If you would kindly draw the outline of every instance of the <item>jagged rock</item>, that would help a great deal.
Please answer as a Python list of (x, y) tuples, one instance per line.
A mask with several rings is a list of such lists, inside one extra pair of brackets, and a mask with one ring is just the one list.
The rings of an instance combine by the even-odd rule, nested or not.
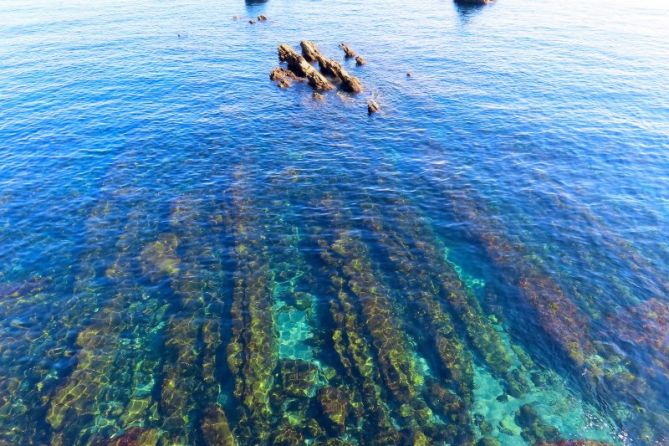
[(341, 80), (341, 86), (344, 91), (355, 93), (359, 93), (364, 90), (361, 82), (355, 77), (349, 74), (339, 63), (323, 57), (319, 62), (322, 72), (329, 74)]
[(292, 79), (299, 79), (299, 78), (296, 74), (289, 70), (282, 67), (275, 67), (270, 74), (270, 79), (275, 81), (285, 77)]
[(380, 108), (379, 104), (375, 101), (373, 100), (369, 100), (368, 103), (368, 114), (370, 114), (370, 115), (377, 112)]
[(257, 19), (259, 22), (266, 21), (269, 19), (264, 15), (259, 15), (257, 18)]
[(287, 63), (289, 69), (298, 76), (306, 77), (309, 84), (315, 91), (323, 91), (335, 89), (334, 87), (328, 79), (320, 73), (302, 56), (297, 53), (293, 48), (286, 44), (281, 44), (278, 48), (279, 60)]
[(302, 40), (300, 44), (302, 50), (302, 54), (305, 59), (310, 62), (318, 62), (319, 58), (323, 57), (319, 50), (313, 42), (306, 40)]
[(351, 75), (338, 63), (322, 55), (314, 43), (310, 41), (305, 40), (300, 42), (304, 59), (308, 61), (317, 61), (320, 67), (322, 73), (339, 79), (342, 83), (342, 89), (349, 92), (355, 93), (359, 93), (363, 91), (363, 87), (360, 81), (355, 77)]
[(406, 75), (406, 77), (412, 77), (412, 73), (411, 72), (407, 72)]
[(254, 24), (257, 22), (255, 20), (251, 19), (250, 21), (249, 19), (249, 24)]
[(342, 42), (339, 46), (344, 52), (346, 58), (352, 58), (356, 57), (357, 54), (345, 43)]
[(289, 88), (292, 84), (292, 80), (301, 80), (296, 74), (289, 70), (282, 67), (275, 67), (270, 74), (270, 79), (275, 82), (278, 87), (283, 88)]
[(321, 101), (321, 102), (324, 101), (324, 97), (321, 93), (315, 92), (313, 92), (312, 96), (314, 100)]
[(361, 56), (359, 55), (355, 57), (356, 65), (359, 66), (365, 65), (367, 63), (365, 59)]

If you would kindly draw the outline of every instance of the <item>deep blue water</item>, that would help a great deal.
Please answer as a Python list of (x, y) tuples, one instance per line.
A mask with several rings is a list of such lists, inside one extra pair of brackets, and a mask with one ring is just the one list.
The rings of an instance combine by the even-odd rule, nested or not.
[[(500, 0), (486, 7), (460, 7), (449, 1), (180, 1), (4, 1), (0, 10), (0, 444), (408, 444), (529, 444), (588, 439), (617, 444), (669, 444), (669, 27), (669, 6), (654, 0), (606, 2)], [(308, 38), (361, 79), (366, 91), (358, 96), (330, 91), (320, 103), (303, 83), (282, 91), (269, 80), (279, 43), (297, 44)], [(345, 41), (369, 61), (362, 68), (344, 59), (338, 44)], [(372, 97), (382, 108), (368, 117), (366, 103)], [(247, 19), (263, 13), (270, 21), (250, 26)]]

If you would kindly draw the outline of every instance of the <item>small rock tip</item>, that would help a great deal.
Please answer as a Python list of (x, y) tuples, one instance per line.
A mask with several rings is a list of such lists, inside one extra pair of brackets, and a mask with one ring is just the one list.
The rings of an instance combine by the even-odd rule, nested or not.
[(368, 102), (368, 114), (371, 115), (378, 112), (380, 108), (379, 104), (374, 100), (371, 100), (371, 98)]

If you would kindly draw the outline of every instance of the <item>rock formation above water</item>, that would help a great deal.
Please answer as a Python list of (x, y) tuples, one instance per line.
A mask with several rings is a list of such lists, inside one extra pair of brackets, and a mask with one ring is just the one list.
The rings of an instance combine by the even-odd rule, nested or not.
[[(316, 91), (325, 91), (334, 89), (333, 81), (339, 83), (342, 90), (352, 93), (361, 93), (364, 89), (358, 78), (352, 75), (339, 63), (323, 55), (312, 41), (304, 40), (300, 43), (302, 55), (296, 52), (290, 45), (282, 44), (278, 47), (279, 60), (287, 64), (287, 69), (280, 67), (275, 68), (270, 75), (271, 79), (275, 81), (279, 87), (286, 88), (291, 85), (291, 80), (306, 79), (310, 86)], [(315, 68), (314, 62), (318, 64), (320, 71)]]

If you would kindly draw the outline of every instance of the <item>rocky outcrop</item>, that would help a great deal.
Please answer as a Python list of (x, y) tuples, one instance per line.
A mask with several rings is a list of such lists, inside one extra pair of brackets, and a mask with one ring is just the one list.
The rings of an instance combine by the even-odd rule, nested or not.
[(287, 63), (289, 70), (301, 77), (305, 77), (312, 88), (317, 91), (324, 91), (334, 89), (334, 85), (322, 74), (315, 69), (305, 58), (299, 54), (290, 46), (286, 44), (281, 44), (278, 49), (279, 58), (281, 62)]
[(370, 114), (370, 115), (379, 111), (380, 107), (378, 103), (377, 102), (373, 100), (369, 100), (368, 103), (368, 114)]
[(315, 62), (319, 62), (319, 59), (323, 57), (319, 50), (313, 42), (306, 40), (300, 41), (300, 46), (302, 50), (302, 54), (304, 58), (308, 61), (313, 63)]
[(302, 80), (295, 73), (289, 70), (282, 67), (275, 67), (270, 74), (270, 79), (276, 83), (280, 88), (289, 88), (292, 84), (292, 80)]
[(318, 62), (322, 73), (333, 77), (339, 79), (343, 90), (354, 93), (359, 93), (363, 91), (362, 83), (354, 76), (350, 75), (339, 63), (322, 55), (314, 43), (308, 40), (304, 40), (299, 43), (302, 49), (302, 53), (305, 60)]
[[(306, 80), (314, 90), (313, 97), (317, 102), (325, 99), (322, 92), (334, 89), (335, 85), (345, 92), (354, 93), (360, 93), (364, 91), (364, 87), (359, 79), (351, 74), (338, 62), (323, 55), (315, 44), (308, 40), (302, 40), (300, 44), (302, 54), (298, 53), (293, 47), (287, 44), (281, 44), (278, 48), (279, 60), (287, 65), (287, 67), (275, 67), (270, 74), (270, 79), (274, 81), (279, 88), (289, 88), (295, 80), (302, 81)], [(380, 108), (375, 101), (370, 101), (367, 108), (370, 114), (375, 113)], [(359, 67), (367, 62), (362, 56), (356, 56), (356, 63)], [(346, 53), (352, 52), (345, 44), (341, 44), (347, 48)]]
[(346, 58), (355, 58), (357, 55), (347, 44), (342, 42), (339, 46), (344, 52)]

